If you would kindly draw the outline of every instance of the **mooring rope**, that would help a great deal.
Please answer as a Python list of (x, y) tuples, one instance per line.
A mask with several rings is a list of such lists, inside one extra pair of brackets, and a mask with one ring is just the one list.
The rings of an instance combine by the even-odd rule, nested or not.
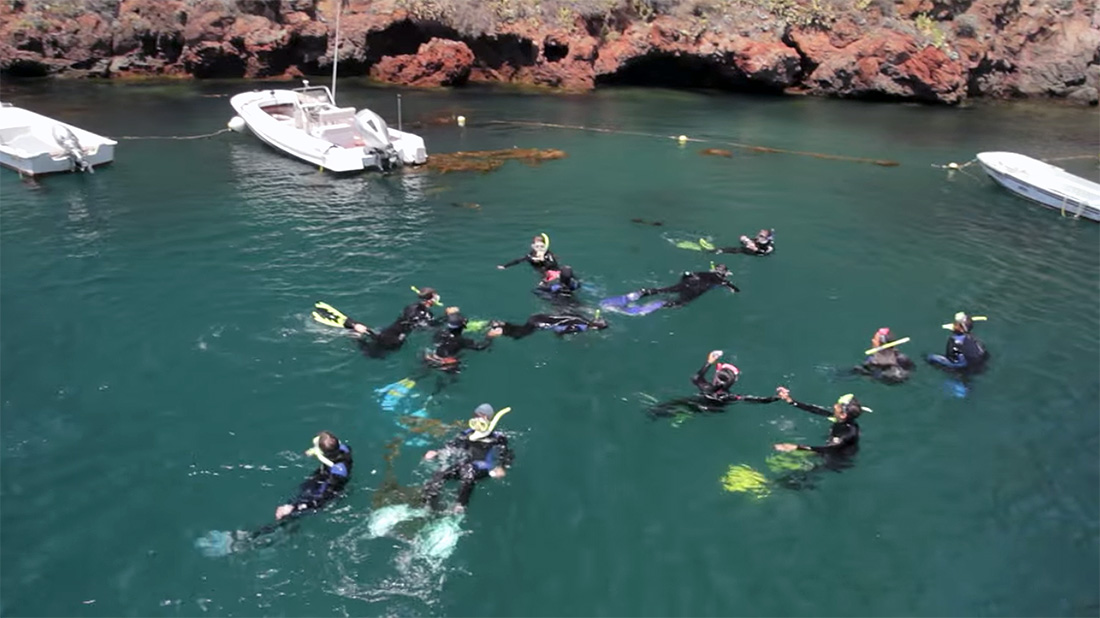
[(198, 135), (182, 136), (122, 136), (115, 138), (119, 140), (189, 140), (209, 138), (231, 131), (229, 128), (224, 128), (217, 131), (210, 133)]
[(697, 138), (682, 136), (663, 135), (654, 133), (596, 127), (528, 121), (496, 120), (490, 120), (485, 124), (494, 124), (575, 130), (608, 134), (629, 135), (665, 139), (671, 139), (685, 142), (706, 143), (730, 146), (755, 152), (786, 154), (861, 163), (866, 163), (889, 167), (901, 165), (898, 161), (889, 160), (783, 149), (722, 140)]

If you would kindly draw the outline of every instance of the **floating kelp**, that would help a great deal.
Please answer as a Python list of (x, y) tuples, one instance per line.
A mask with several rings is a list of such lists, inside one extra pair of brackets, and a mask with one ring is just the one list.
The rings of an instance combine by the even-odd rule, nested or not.
[(713, 148), (707, 148), (700, 151), (700, 155), (711, 156), (719, 156), (729, 158), (733, 155), (732, 151), (723, 149)]
[(501, 166), (508, 160), (518, 160), (530, 165), (537, 165), (544, 161), (565, 158), (566, 152), (556, 149), (514, 148), (500, 150), (445, 153), (431, 155), (425, 165), (429, 169), (443, 173), (461, 171), (475, 171), (485, 173), (493, 171)]
[(662, 226), (665, 224), (661, 221), (650, 221), (639, 218), (632, 218), (631, 222), (644, 225), (657, 226)]
[(469, 209), (480, 209), (481, 207), (480, 203), (470, 202), (453, 202), (450, 204), (454, 207)]

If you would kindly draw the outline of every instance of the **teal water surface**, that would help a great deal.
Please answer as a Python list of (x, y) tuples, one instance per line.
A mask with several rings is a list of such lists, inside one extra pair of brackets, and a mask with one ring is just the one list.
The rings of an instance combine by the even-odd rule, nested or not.
[[(1037, 104), (1001, 104), (959, 109), (622, 89), (562, 97), (470, 90), (403, 93), (405, 122), (461, 112), (470, 124), (419, 126), (431, 153), (518, 147), (561, 148), (569, 157), (534, 167), (513, 161), (494, 173), (331, 176), (281, 156), (248, 135), (224, 134), (208, 140), (123, 140), (115, 163), (92, 174), (49, 177), (34, 183), (0, 172), (0, 500), (0, 613), (13, 616), (644, 615), (1096, 615), (1100, 610), (1100, 473), (1100, 228), (1027, 203), (996, 187), (974, 166), (950, 176), (935, 166), (991, 149), (1054, 157), (1098, 152), (1097, 110)], [(742, 293), (711, 292), (689, 306), (644, 317), (609, 316), (610, 329), (563, 339), (544, 332), (465, 355), (466, 367), (427, 407), (433, 418), (458, 422), (482, 401), (515, 408), (502, 422), (518, 454), (508, 477), (477, 486), (456, 552), (440, 565), (418, 559), (401, 538), (371, 538), (366, 526), (396, 428), (374, 390), (417, 372), (426, 332), (386, 359), (366, 359), (346, 335), (309, 319), (312, 303), (322, 299), (370, 325), (385, 325), (413, 298), (410, 286), (432, 286), (471, 317), (519, 320), (548, 307), (530, 292), (536, 277), (526, 264), (501, 272), (494, 265), (524, 253), (533, 233), (548, 232), (555, 252), (585, 280), (584, 301), (674, 282), (680, 271), (707, 268), (710, 257), (672, 244), (705, 235), (725, 245), (762, 227), (775, 227), (778, 250), (769, 259), (724, 256)], [(852, 391), (870, 408), (855, 466), (801, 491), (776, 488), (765, 498), (725, 491), (720, 480), (732, 464), (765, 471), (773, 442), (821, 443), (829, 424), (783, 404), (732, 406), (727, 413), (675, 423), (647, 419), (643, 393), (662, 399), (691, 394), (690, 376), (716, 347), (743, 370), (738, 392), (764, 395), (785, 383), (800, 400), (824, 404)], [(4, 99), (111, 136), (186, 135), (217, 131), (231, 115), (227, 98), (248, 84), (9, 84)], [(977, 331), (994, 358), (964, 399), (946, 392), (946, 376), (921, 363), (909, 384), (891, 387), (837, 376), (858, 361), (876, 327), (913, 337), (904, 349), (913, 357), (943, 349), (941, 325), (960, 309), (990, 317)], [(321, 428), (335, 432), (355, 449), (356, 467), (347, 498), (265, 543), (219, 558), (206, 557), (194, 543), (212, 530), (248, 530), (263, 524), (312, 466), (301, 453)], [(701, 156), (698, 149), (725, 142), (898, 161), (896, 167), (734, 149), (731, 158)], [(393, 120), (395, 91), (341, 85), (341, 103), (374, 108)], [(403, 445), (393, 467), (402, 485), (424, 482), (423, 446)], [(599, 126), (633, 133), (597, 133), (492, 123), (496, 119)], [(1066, 168), (1097, 179), (1096, 159), (1064, 161)], [(638, 134), (685, 135), (714, 141), (685, 144)]]

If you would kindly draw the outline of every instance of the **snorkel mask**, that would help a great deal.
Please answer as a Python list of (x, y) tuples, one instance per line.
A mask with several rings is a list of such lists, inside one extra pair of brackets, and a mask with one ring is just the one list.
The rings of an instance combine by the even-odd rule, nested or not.
[(468, 323), (468, 319), (456, 312), (448, 315), (446, 324), (448, 329), (452, 331), (460, 331), (466, 327)]
[(978, 321), (985, 321), (989, 318), (985, 316), (969, 316), (964, 312), (956, 312), (953, 323), (941, 325), (945, 329), (955, 331), (957, 326), (962, 328), (961, 333), (969, 333), (973, 326), (973, 322)]
[(716, 264), (711, 261), (710, 266), (711, 271), (715, 272), (723, 277), (727, 277), (729, 273), (728, 267), (724, 264)]
[(532, 239), (531, 249), (537, 254), (541, 256), (547, 252), (550, 244), (550, 240), (547, 234), (542, 233)]
[(318, 435), (313, 438), (313, 447), (309, 449), (305, 452), (306, 455), (315, 457), (324, 465), (331, 468), (336, 464), (326, 457), (319, 445), (320, 435)]
[(468, 437), (469, 440), (474, 441), (482, 440), (492, 434), (501, 417), (511, 411), (512, 407), (507, 407), (500, 410), (495, 413), (490, 420), (489, 415), (492, 411), (491, 405), (487, 404), (481, 404), (475, 411), (476, 416), (470, 419), (468, 425), (472, 432)]
[(716, 369), (715, 375), (713, 380), (713, 384), (728, 387), (733, 385), (739, 377), (740, 371), (735, 365), (728, 363), (717, 363), (715, 367)]
[(836, 403), (841, 406), (845, 413), (847, 419), (854, 419), (859, 416), (862, 412), (872, 412), (872, 409), (860, 405), (854, 394), (849, 393), (839, 397)]
[(429, 306), (436, 305), (442, 305), (441, 298), (434, 289), (429, 287), (422, 290), (414, 286), (410, 286), (410, 289), (415, 292), (422, 301), (429, 301)]

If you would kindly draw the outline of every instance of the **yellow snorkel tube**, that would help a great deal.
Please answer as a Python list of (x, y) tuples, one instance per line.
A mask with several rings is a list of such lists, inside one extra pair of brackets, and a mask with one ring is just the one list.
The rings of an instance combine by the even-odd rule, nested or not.
[(495, 413), (491, 421), (481, 417), (471, 418), (468, 425), (473, 432), (469, 437), (470, 440), (480, 440), (491, 434), (502, 416), (513, 409), (510, 407), (505, 407)]
[[(968, 316), (963, 312), (958, 312), (954, 315), (955, 322), (941, 325), (943, 329), (949, 330), (953, 330), (955, 323), (965, 320)], [(989, 319), (985, 316), (969, 316), (970, 320), (975, 322), (980, 321), (986, 321)]]
[(306, 455), (315, 457), (323, 464), (330, 468), (334, 466), (334, 462), (325, 457), (319, 446), (320, 435), (313, 437), (313, 447), (304, 452)]
[(898, 340), (869, 349), (864, 352), (865, 355), (871, 355), (883, 350), (888, 349), (901, 344), (906, 343), (910, 341), (910, 337), (905, 337)]
[[(847, 406), (852, 400), (855, 396), (851, 393), (840, 396), (836, 403)], [(863, 412), (873, 412), (872, 409), (861, 405), (860, 407)]]
[(543, 240), (545, 247), (544, 251), (548, 251), (550, 246), (550, 240), (547, 234), (545, 233), (540, 233), (540, 235)]

